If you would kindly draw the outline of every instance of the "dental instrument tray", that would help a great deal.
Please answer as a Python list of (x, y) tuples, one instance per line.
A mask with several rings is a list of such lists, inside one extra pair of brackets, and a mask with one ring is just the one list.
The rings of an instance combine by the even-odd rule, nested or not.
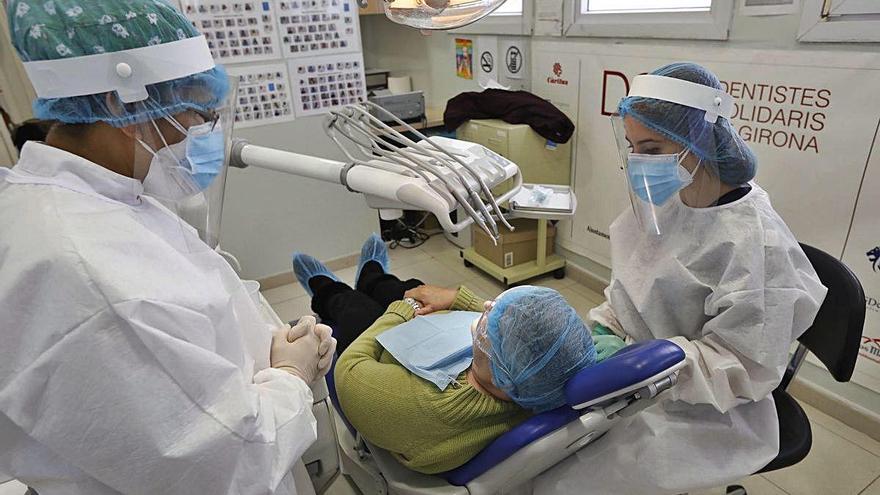
[[(545, 217), (555, 218), (574, 215), (577, 207), (577, 200), (570, 186), (537, 184), (524, 184), (521, 190), (509, 201), (509, 208), (517, 217), (536, 218), (535, 214)], [(543, 194), (538, 194), (539, 190)]]

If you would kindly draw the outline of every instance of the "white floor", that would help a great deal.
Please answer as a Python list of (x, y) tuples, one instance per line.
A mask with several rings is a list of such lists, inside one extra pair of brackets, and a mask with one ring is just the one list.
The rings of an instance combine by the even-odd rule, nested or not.
[[(742, 481), (751, 495), (880, 495), (880, 443), (807, 405), (802, 404), (812, 422), (813, 444), (810, 455), (798, 465), (784, 470), (752, 477)], [(420, 248), (405, 250), (400, 248), (391, 251), (392, 271), (401, 278), (418, 278), (426, 283), (450, 287), (464, 284), (483, 297), (490, 298), (505, 290), (500, 284), (473, 268), (464, 268), (455, 246), (439, 235)], [(297, 284), (264, 291), (265, 296), (284, 320), (291, 320), (311, 313), (308, 296)], [(554, 287), (583, 315), (603, 300), (603, 296), (569, 279), (556, 280), (548, 276), (529, 283)], [(326, 492), (330, 495), (358, 495), (358, 491), (346, 477), (340, 477)], [(17, 483), (0, 484), (0, 495), (23, 495), (24, 487)], [(353, 282), (355, 271), (353, 267), (336, 273), (349, 284)], [(703, 493), (724, 494), (724, 488)]]

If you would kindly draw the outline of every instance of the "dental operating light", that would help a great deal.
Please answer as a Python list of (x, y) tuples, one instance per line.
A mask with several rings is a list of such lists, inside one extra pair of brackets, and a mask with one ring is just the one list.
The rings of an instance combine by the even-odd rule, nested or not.
[[(383, 5), (386, 16), (393, 22), (422, 30), (447, 30), (462, 27), (482, 19), (500, 7), (506, 0), (381, 0)], [(367, 7), (367, 0), (358, 0), (362, 8)]]

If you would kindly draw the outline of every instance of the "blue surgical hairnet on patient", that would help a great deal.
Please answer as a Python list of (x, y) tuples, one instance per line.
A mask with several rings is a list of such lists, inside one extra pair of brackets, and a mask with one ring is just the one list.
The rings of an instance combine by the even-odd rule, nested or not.
[[(189, 20), (167, 0), (53, 0), (49, 1), (11, 0), (8, 5), (9, 26), (13, 45), (24, 62), (79, 57), (124, 51), (201, 36)], [(36, 118), (72, 124), (104, 122), (119, 128), (190, 110), (207, 112), (221, 106), (230, 88), (227, 73), (220, 65), (209, 70), (178, 79), (157, 83), (146, 87), (150, 97), (142, 102), (124, 104), (106, 94), (87, 95), (62, 98), (39, 98), (33, 104)]]
[(488, 316), (486, 330), (489, 347), (487, 351), (495, 384), (520, 406), (539, 412), (550, 410), (565, 404), (564, 387), (569, 378), (584, 368), (596, 362), (596, 353), (590, 332), (575, 311), (557, 291), (546, 287), (523, 286), (505, 292), (496, 301)]
[[(621, 117), (631, 116), (642, 124), (687, 148), (725, 184), (737, 186), (747, 183), (755, 177), (757, 165), (757, 158), (727, 118), (719, 117), (715, 123), (706, 122), (705, 111), (670, 102), (644, 97), (627, 97), (622, 100), (617, 110)], [(718, 89), (723, 89), (719, 80), (712, 72), (695, 63), (682, 62), (667, 65), (655, 70), (651, 74), (684, 80)]]

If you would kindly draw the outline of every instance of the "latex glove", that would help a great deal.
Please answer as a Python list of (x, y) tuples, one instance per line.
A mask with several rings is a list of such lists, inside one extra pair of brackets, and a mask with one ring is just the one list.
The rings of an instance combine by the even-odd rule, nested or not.
[(427, 285), (422, 285), (406, 292), (404, 296), (413, 298), (421, 304), (422, 308), (416, 311), (416, 315), (426, 315), (438, 311), (449, 310), (452, 306), (458, 293), (458, 289), (450, 289)]
[(320, 347), (321, 341), (315, 329), (317, 321), (312, 317), (305, 317), (294, 327), (283, 327), (274, 331), (270, 357), (271, 366), (289, 373), (302, 379), (305, 383), (310, 384), (316, 380), (319, 375)]
[(315, 332), (318, 337), (320, 342), (318, 351), (320, 356), (318, 364), (319, 377), (323, 377), (328, 373), (332, 365), (337, 343), (336, 339), (332, 337), (332, 329), (326, 325), (320, 324), (315, 327)]

